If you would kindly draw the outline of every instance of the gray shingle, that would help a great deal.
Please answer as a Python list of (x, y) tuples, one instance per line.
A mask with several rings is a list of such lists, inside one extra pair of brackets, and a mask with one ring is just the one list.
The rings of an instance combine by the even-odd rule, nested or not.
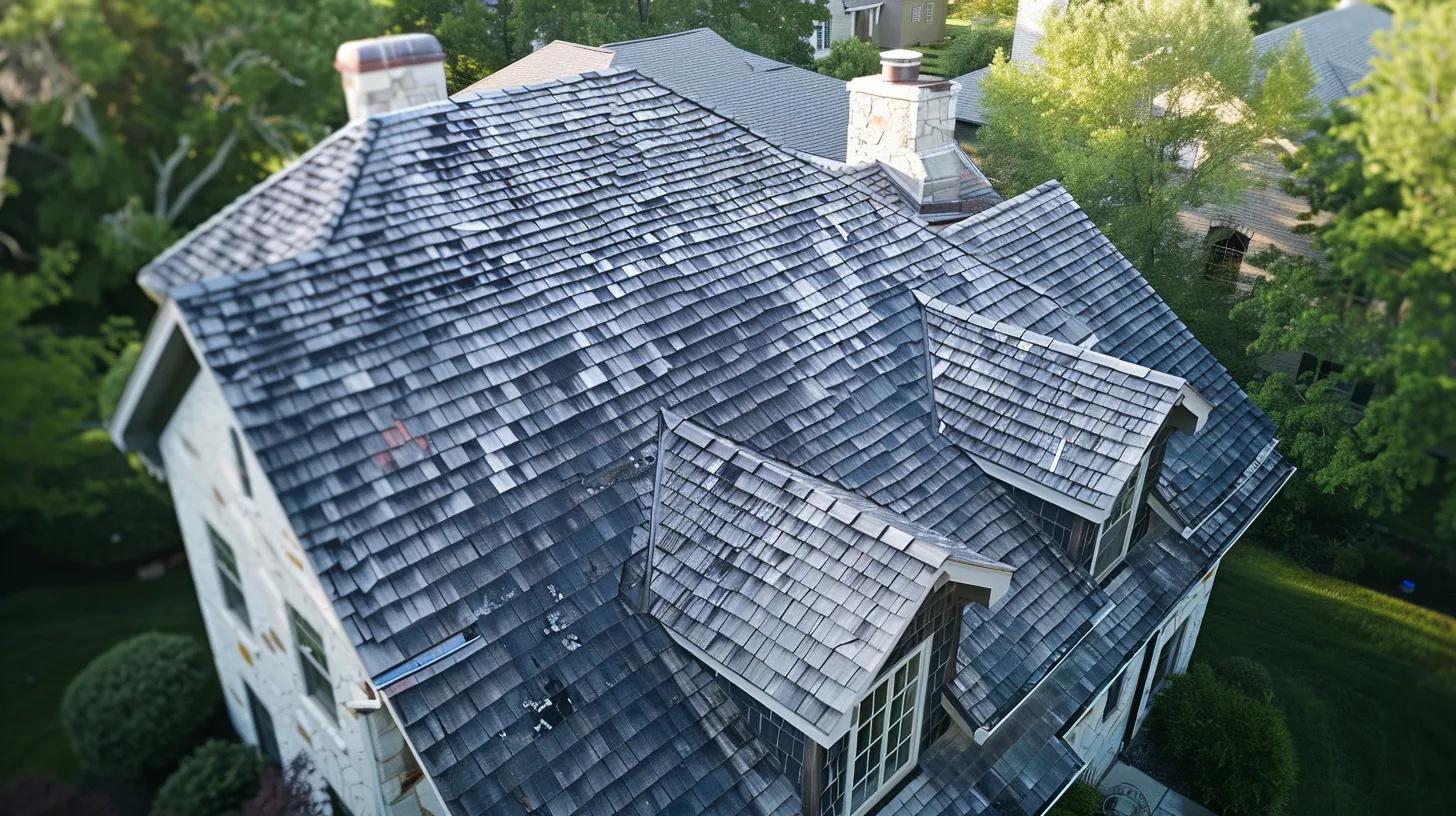
[(1137, 474), (1139, 463), (1157, 433), (1184, 395), (1185, 380), (1003, 323), (928, 298), (923, 301), (932, 369), (931, 382), (941, 430), (987, 467), (999, 468), (1100, 513), (1083, 515), (1097, 522), (1103, 521), (1124, 484)]

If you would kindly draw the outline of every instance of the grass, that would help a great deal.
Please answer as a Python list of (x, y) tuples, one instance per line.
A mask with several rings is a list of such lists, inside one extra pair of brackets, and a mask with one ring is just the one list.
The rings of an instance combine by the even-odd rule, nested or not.
[(1224, 561), (1194, 659), (1212, 661), (1239, 654), (1263, 663), (1273, 674), (1277, 700), (1286, 713), (1298, 756), (1300, 776), (1290, 816), (1338, 816), (1375, 813), (1448, 814), (1456, 797), (1456, 777), (1450, 766), (1456, 752), (1456, 619), (1301, 567), (1283, 557), (1245, 545)]
[(952, 38), (970, 28), (970, 24), (966, 22), (953, 22), (947, 21), (946, 30), (946, 39), (937, 44), (924, 46), (912, 46), (911, 50), (918, 51), (923, 55), (922, 70), (927, 73), (939, 76), (945, 76), (942, 60)]
[(5, 738), (0, 741), (0, 779), (7, 780), (23, 776), (48, 775), (75, 781), (81, 772), (62, 733), (58, 713), (61, 697), (70, 679), (94, 657), (125, 638), (146, 631), (178, 632), (205, 638), (191, 578), (185, 569), (172, 569), (155, 581), (122, 580), (82, 585), (25, 590), (0, 599), (0, 654), (4, 654), (7, 668), (6, 697), (9, 712)]

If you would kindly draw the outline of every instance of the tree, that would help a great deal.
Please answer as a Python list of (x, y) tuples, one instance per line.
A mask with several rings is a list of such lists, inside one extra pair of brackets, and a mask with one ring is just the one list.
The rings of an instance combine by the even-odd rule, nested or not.
[(209, 739), (185, 758), (159, 789), (150, 816), (194, 816), (198, 814), (226, 814), (235, 812), (258, 793), (264, 763), (256, 750), (250, 746)]
[(489, 6), (479, 0), (396, 0), (393, 6), (393, 29), (402, 32), (431, 31), (440, 42), (447, 56), (444, 64), (448, 91), (454, 93), (529, 51), (511, 40), (509, 23), (512, 8), (508, 2)]
[(41, 248), (69, 243), (77, 252), (75, 296), (97, 308), (113, 291), (136, 317), (144, 315), (131, 275), (186, 228), (227, 203), (343, 119), (343, 105), (332, 63), (334, 47), (344, 40), (378, 33), (382, 23), (370, 0), (320, 0), (303, 4), (272, 0), (149, 0), (145, 3), (92, 0), (23, 0), (10, 4), (0, 17), (0, 95), (5, 107), (0, 139), (9, 200), (0, 221), (14, 262), (28, 269)]
[[(1456, 220), (1456, 53), (1450, 46), (1450, 32), (1456, 29), (1456, 4), (1400, 4), (1392, 31), (1375, 35), (1380, 54), (1363, 86), (1365, 93), (1348, 100), (1348, 110), (1337, 110), (1293, 160), (1295, 186), (1328, 221), (1314, 229), (1323, 260), (1282, 263), (1240, 316), (1260, 326), (1255, 352), (1299, 350), (1343, 366), (1303, 381), (1272, 378), (1262, 386), (1289, 453), (1319, 487), (1375, 514), (1405, 511), (1414, 496), (1435, 494), (1437, 507), (1419, 509), (1436, 516), (1438, 539), (1456, 540), (1456, 474), (1433, 455), (1456, 452)], [(1363, 412), (1350, 406), (1349, 395), (1361, 383), (1374, 390)]]
[(878, 48), (873, 44), (852, 38), (833, 43), (829, 54), (816, 63), (816, 70), (820, 73), (846, 81), (862, 76), (877, 74), (880, 70), (880, 58)]
[(220, 698), (207, 648), (189, 636), (147, 633), (126, 640), (91, 661), (70, 683), (64, 693), (60, 710), (62, 727), (75, 753), (87, 769), (105, 775), (135, 779), (170, 768), (196, 741), (216, 711)]
[(1047, 21), (1046, 34), (1036, 48), (1042, 64), (993, 63), (984, 84), (987, 124), (981, 131), (979, 144), (990, 174), (1004, 192), (1016, 193), (1055, 177), (1061, 181), (1126, 256), (1145, 273), (1157, 265), (1159, 252), (1179, 230), (1179, 212), (1207, 204), (1231, 201), (1250, 181), (1242, 162), (1263, 147), (1264, 140), (1294, 131), (1311, 111), (1312, 71), (1297, 39), (1256, 59), (1244, 0), (1129, 0), (1116, 3), (1077, 3)]

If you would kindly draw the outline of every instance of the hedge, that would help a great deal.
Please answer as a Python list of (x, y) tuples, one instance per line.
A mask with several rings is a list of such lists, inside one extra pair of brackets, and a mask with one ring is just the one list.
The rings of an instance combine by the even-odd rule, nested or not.
[(181, 763), (175, 772), (170, 775), (159, 790), (151, 811), (151, 816), (210, 816), (234, 813), (258, 793), (264, 764), (256, 750), (246, 745), (211, 739), (200, 746)]
[(63, 730), (79, 760), (87, 769), (100, 774), (125, 778), (138, 778), (170, 769), (198, 740), (218, 707), (220, 698), (207, 648), (190, 636), (147, 633), (126, 640), (91, 661), (71, 682), (64, 693), (60, 711)]

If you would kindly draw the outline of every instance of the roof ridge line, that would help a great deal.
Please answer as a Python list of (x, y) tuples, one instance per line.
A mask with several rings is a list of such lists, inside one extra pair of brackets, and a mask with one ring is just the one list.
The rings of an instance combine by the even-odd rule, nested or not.
[(999, 321), (940, 300), (915, 289), (915, 296), (924, 308), (935, 308), (950, 316), (1019, 341), (1031, 342), (1062, 353), (1115, 369), (1131, 376), (1149, 380), (1171, 387), (1181, 387), (1187, 384), (1186, 379), (1123, 359), (1110, 354), (1074, 344), (1018, 326), (1007, 321)]
[(646, 42), (678, 37), (703, 32), (711, 33), (727, 42), (725, 38), (709, 27), (704, 26), (696, 28), (656, 35), (601, 44), (600, 48), (609, 49), (618, 46), (641, 42)]

